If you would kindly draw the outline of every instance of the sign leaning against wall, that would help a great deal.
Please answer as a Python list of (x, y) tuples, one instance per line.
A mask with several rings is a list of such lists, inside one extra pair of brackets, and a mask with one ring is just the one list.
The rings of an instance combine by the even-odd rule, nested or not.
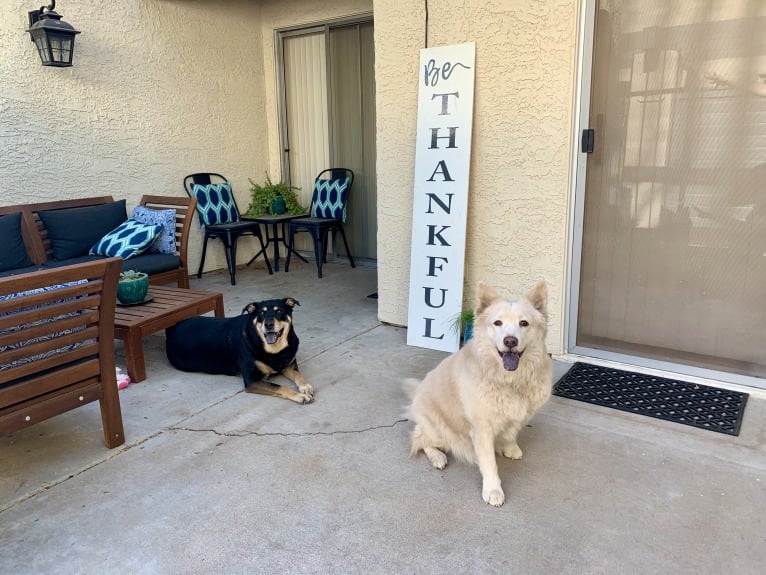
[(465, 241), (473, 109), (475, 47), (473, 43), (422, 49), (420, 55), (420, 63), (410, 275), (407, 344), (449, 352), (455, 352), (459, 346), (459, 335), (453, 325), (454, 319), (461, 311), (464, 273)]

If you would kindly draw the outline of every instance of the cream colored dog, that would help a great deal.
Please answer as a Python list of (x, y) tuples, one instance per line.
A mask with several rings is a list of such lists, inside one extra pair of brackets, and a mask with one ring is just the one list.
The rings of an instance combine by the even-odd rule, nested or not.
[(483, 282), (478, 285), (473, 338), (457, 352), (446, 358), (421, 381), (409, 380), (405, 381), (405, 388), (412, 400), (408, 416), (417, 423), (411, 434), (411, 455), (418, 455), (422, 450), (435, 468), (442, 469), (447, 465), (446, 451), (465, 461), (478, 465), (483, 479), (482, 496), (486, 503), (497, 506), (504, 504), (505, 497), (498, 472), (495, 451), (511, 459), (521, 459), (522, 452), (517, 443), (517, 432), (550, 397), (552, 385), (552, 363), (545, 346), (547, 327), (547, 285), (543, 282), (536, 284), (522, 300), (505, 301)]

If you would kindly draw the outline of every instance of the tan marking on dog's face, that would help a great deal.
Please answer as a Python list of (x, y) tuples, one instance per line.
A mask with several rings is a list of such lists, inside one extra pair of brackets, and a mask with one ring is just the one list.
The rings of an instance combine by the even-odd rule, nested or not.
[(259, 310), (253, 321), (256, 331), (264, 346), (264, 349), (269, 353), (277, 353), (288, 347), (288, 337), (292, 324), (292, 318), (279, 306), (263, 306)]
[(278, 353), (288, 346), (288, 337), (292, 328), (292, 318), (289, 311), (282, 302), (268, 301), (256, 305), (250, 313), (256, 313), (253, 317), (253, 325), (267, 353)]

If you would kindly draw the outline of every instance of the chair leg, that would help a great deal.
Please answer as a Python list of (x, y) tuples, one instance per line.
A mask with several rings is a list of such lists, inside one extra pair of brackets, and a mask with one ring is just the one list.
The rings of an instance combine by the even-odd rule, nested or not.
[(352, 268), (355, 268), (355, 263), (348, 245), (346, 237), (343, 226), (341, 224), (338, 228), (341, 234), (350, 264)]
[(230, 233), (228, 233), (220, 238), (223, 240), (225, 254), (227, 262), (227, 266), (230, 276), (231, 285), (236, 285), (236, 280), (235, 276), (236, 272), (236, 248), (237, 236)]
[(206, 233), (203, 242), (201, 257), (199, 267), (197, 274), (197, 278), (201, 278), (205, 260), (206, 254), (207, 244), (209, 236)]
[(314, 243), (314, 250), (317, 269), (318, 278), (322, 278), (322, 269), (326, 243), (324, 240), (324, 234), (320, 231), (318, 232), (312, 232), (313, 239)]
[[(101, 384), (102, 388), (102, 397), (99, 401), (104, 437), (107, 447), (112, 448), (119, 446), (125, 442), (124, 430), (119, 398), (117, 391), (116, 379), (109, 374), (102, 374), (103, 380)], [(110, 368), (114, 371), (113, 367)]]

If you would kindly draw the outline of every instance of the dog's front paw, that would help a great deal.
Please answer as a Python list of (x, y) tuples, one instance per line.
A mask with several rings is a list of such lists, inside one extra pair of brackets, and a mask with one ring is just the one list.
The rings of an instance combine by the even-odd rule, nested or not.
[(314, 390), (312, 386), (308, 384), (303, 384), (305, 385), (298, 385), (298, 391), (303, 394), (309, 396), (313, 400), (315, 394)]
[(429, 447), (424, 449), (424, 451), (430, 463), (437, 469), (441, 470), (445, 468), (447, 464), (447, 457), (445, 453), (438, 449)]
[(498, 507), (503, 505), (505, 498), (502, 488), (498, 487), (496, 488), (484, 488), (482, 494), (483, 500), (488, 504)]
[(314, 400), (313, 389), (311, 394), (302, 392), (300, 391), (295, 393), (295, 394), (291, 399), (297, 403), (301, 404), (305, 404), (312, 403)]
[(502, 451), (503, 456), (509, 459), (515, 460), (519, 460), (523, 458), (523, 453), (521, 449), (518, 445), (514, 443), (513, 445), (505, 446)]

